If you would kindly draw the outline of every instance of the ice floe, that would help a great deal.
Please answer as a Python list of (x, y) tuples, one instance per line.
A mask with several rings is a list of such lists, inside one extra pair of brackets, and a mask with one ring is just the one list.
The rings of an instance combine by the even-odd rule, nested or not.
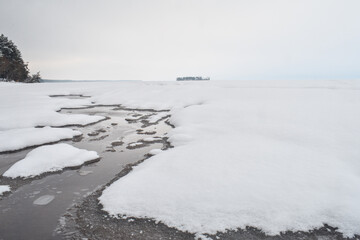
[(72, 167), (79, 166), (85, 163), (85, 162), (99, 158), (98, 154), (94, 151), (88, 151), (83, 149), (79, 149), (68, 144), (63, 143), (59, 143), (59, 144), (43, 146), (37, 148), (28, 153), (25, 158), (17, 162), (8, 169), (3, 175), (3, 176), (11, 178), (15, 178), (20, 177), (27, 178), (32, 177), (48, 172), (52, 172), (59, 171), (67, 167)]

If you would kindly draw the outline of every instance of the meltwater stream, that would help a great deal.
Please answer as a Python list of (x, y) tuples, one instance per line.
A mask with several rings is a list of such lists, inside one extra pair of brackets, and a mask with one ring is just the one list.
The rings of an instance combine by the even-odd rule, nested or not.
[[(60, 238), (55, 231), (67, 209), (91, 193), (110, 181), (128, 164), (134, 163), (143, 158), (151, 149), (166, 148), (166, 133), (172, 128), (166, 122), (167, 117), (162, 117), (153, 123), (146, 120), (159, 113), (154, 111), (129, 110), (113, 106), (93, 106), (89, 108), (77, 109), (62, 109), (61, 114), (84, 114), (105, 116), (107, 119), (98, 123), (84, 127), (70, 127), (83, 132), (82, 136), (69, 141), (62, 141), (79, 148), (97, 151), (100, 157), (100, 161), (83, 166), (77, 169), (66, 170), (59, 173), (49, 174), (42, 178), (33, 180), (13, 180), (9, 183), (13, 189), (9, 195), (5, 195), (0, 201), (0, 239), (53, 239)], [(32, 148), (17, 152), (4, 154), (0, 154), (0, 174), (4, 173), (14, 163), (24, 158)], [(4, 179), (0, 179), (0, 184), (5, 184)]]

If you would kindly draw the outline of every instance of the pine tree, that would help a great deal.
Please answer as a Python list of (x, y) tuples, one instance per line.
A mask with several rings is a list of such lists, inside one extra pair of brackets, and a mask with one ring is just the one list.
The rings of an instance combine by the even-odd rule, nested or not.
[(37, 74), (33, 74), (33, 75), (28, 77), (25, 82), (28, 83), (39, 83), (41, 80), (40, 72), (35, 73)]
[(19, 82), (24, 82), (29, 76), (29, 72), (27, 64), (23, 60), (20, 52), (15, 44), (10, 40), (2, 34), (0, 36), (0, 79), (4, 79), (8, 81), (13, 80)]

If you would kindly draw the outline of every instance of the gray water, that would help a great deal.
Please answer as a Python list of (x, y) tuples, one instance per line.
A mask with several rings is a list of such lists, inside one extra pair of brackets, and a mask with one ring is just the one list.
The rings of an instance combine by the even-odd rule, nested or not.
[[(153, 111), (143, 111), (129, 110), (108, 106), (100, 106), (84, 109), (62, 109), (61, 114), (86, 114), (104, 116), (110, 118), (88, 127), (71, 127), (82, 132), (82, 138), (69, 141), (62, 141), (79, 148), (97, 151), (101, 158), (98, 162), (83, 166), (78, 169), (67, 170), (57, 173), (48, 175), (39, 179), (26, 181), (20, 180), (11, 180), (10, 185), (15, 186), (15, 190), (0, 200), (0, 239), (52, 239), (57, 238), (55, 229), (62, 224), (63, 216), (68, 208), (79, 202), (92, 192), (109, 182), (128, 164), (134, 163), (140, 160), (152, 149), (165, 147), (164, 142), (160, 141), (143, 144), (134, 149), (127, 149), (128, 145), (148, 137), (163, 137), (171, 128), (164, 119), (153, 125), (145, 125), (147, 116), (157, 113)], [(0, 174), (4, 173), (14, 163), (24, 158), (32, 148), (17, 152), (4, 154), (0, 154)], [(127, 121), (126, 118), (141, 118), (135, 121)], [(142, 133), (150, 133), (154, 135), (147, 135)], [(5, 179), (0, 179), (0, 183)]]

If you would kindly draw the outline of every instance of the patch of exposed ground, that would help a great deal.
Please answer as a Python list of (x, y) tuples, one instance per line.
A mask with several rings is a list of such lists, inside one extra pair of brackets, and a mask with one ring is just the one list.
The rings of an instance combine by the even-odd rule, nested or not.
[(324, 226), (318, 229), (314, 229), (307, 232), (302, 231), (298, 231), (294, 232), (290, 231), (284, 232), (278, 235), (272, 236), (267, 235), (259, 229), (251, 227), (246, 227), (246, 229), (238, 229), (235, 231), (228, 231), (224, 233), (219, 233), (215, 235), (205, 235), (211, 239), (237, 240), (250, 240), (248, 239), (255, 240), (351, 240), (356, 240), (360, 239), (360, 236), (355, 236), (352, 238), (348, 238), (344, 237), (341, 233), (337, 231), (337, 228), (334, 228), (328, 225), (324, 224)]
[(156, 131), (145, 131), (142, 129), (138, 129), (136, 130), (137, 134), (150, 135), (152, 135), (156, 134)]

